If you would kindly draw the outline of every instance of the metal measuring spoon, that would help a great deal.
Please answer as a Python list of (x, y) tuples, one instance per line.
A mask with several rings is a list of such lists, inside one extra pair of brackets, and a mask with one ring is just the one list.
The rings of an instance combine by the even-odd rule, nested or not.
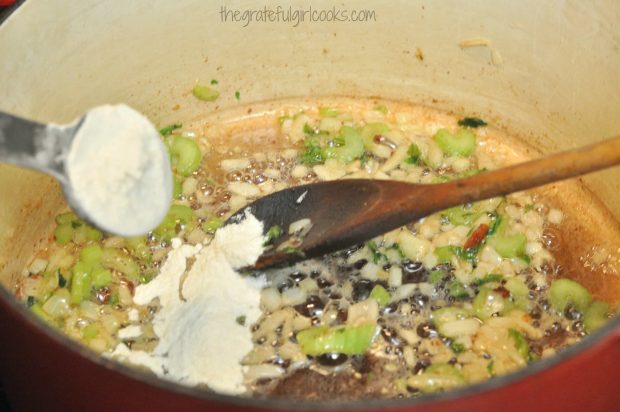
[(44, 124), (5, 113), (0, 112), (0, 161), (34, 169), (53, 176), (59, 181), (68, 203), (74, 211), (88, 222), (109, 233), (124, 236), (142, 235), (155, 228), (165, 216), (169, 209), (172, 197), (172, 176), (169, 157), (158, 132), (146, 117), (125, 105), (96, 107), (74, 122), (66, 125)]

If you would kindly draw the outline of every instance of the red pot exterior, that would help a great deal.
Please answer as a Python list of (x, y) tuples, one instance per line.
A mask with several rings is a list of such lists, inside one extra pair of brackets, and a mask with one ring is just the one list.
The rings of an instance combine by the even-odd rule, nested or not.
[[(49, 411), (53, 410), (74, 411), (201, 411), (236, 412), (252, 410), (259, 411), (274, 411), (303, 406), (299, 404), (252, 402), (230, 402), (226, 398), (212, 399), (194, 396), (172, 385), (168, 388), (162, 383), (146, 382), (91, 360), (40, 327), (4, 296), (0, 301), (0, 322), (5, 335), (0, 341), (0, 368), (13, 411)], [(401, 402), (383, 403), (373, 410), (446, 412), (487, 411), (543, 411), (547, 412), (594, 411), (614, 411), (620, 404), (620, 329), (616, 328), (613, 332), (594, 344), (590, 348), (536, 374), (497, 388), (480, 391), (456, 398), (448, 394), (432, 402), (408, 404)], [(368, 410), (369, 405), (359, 407), (346, 410)], [(323, 409), (333, 409), (337, 405), (327, 406)]]

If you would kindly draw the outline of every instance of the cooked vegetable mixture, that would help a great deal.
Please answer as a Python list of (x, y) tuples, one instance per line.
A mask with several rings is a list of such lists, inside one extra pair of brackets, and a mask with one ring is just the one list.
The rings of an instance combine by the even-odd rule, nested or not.
[[(557, 277), (550, 232), (561, 230), (564, 214), (534, 194), (524, 192), (445, 210), (339, 253), (267, 272), (269, 284), (261, 293), (262, 317), (251, 328), (255, 348), (243, 360), (249, 394), (318, 398), (330, 394), (332, 398), (407, 397), (445, 390), (503, 375), (553, 354), (603, 325), (612, 314), (607, 303), (593, 299), (589, 291), (573, 280)], [(263, 115), (261, 146), (243, 137), (249, 128), (236, 130), (237, 140), (225, 140), (218, 125), (208, 124), (199, 131), (176, 123), (160, 129), (169, 150), (175, 175), (175, 201), (165, 221), (148, 236), (128, 239), (106, 236), (69, 212), (58, 214), (52, 242), (35, 257), (17, 287), (17, 295), (38, 316), (96, 351), (107, 352), (123, 341), (132, 349), (151, 350), (157, 342), (150, 322), (159, 305), (136, 306), (131, 298), (135, 287), (156, 277), (174, 237), (193, 244), (208, 242), (228, 216), (252, 200), (285, 187), (314, 181), (350, 178), (393, 179), (426, 184), (440, 183), (483, 172), (496, 164), (479, 147), (488, 130), (487, 122), (476, 117), (452, 118), (391, 111), (389, 103), (379, 103), (362, 110), (349, 110), (348, 106), (287, 109), (278, 116)], [(192, 92), (199, 99), (212, 101), (220, 94), (211, 87), (197, 85)], [(265, 228), (267, 244), (291, 228)], [(142, 334), (118, 333), (119, 329), (141, 324)]]

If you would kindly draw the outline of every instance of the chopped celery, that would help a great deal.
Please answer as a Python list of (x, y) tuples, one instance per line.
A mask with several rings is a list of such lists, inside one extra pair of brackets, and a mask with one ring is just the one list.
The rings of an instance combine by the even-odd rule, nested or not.
[(391, 299), (390, 293), (382, 286), (378, 284), (374, 286), (374, 287), (370, 293), (369, 297), (376, 300), (378, 304), (382, 307), (386, 305), (390, 302), (390, 297)]
[(103, 237), (103, 233), (97, 229), (88, 225), (85, 226), (86, 238), (87, 240), (98, 241), (102, 239)]
[(374, 110), (379, 112), (385, 115), (388, 113), (388, 109), (385, 105), (381, 104), (377, 105), (373, 108)]
[(167, 136), (171, 134), (175, 130), (182, 127), (182, 124), (174, 124), (170, 125), (160, 129), (159, 131), (162, 136)]
[(608, 320), (609, 306), (607, 303), (600, 301), (593, 301), (590, 305), (585, 311), (583, 318), (583, 323), (586, 331), (590, 333), (603, 326)]
[(90, 296), (90, 292), (92, 280), (88, 265), (82, 262), (78, 262), (73, 269), (73, 273), (70, 292), (71, 296), (71, 303), (78, 304)]
[(210, 102), (214, 101), (219, 97), (220, 93), (216, 90), (208, 86), (204, 85), (196, 84), (192, 90), (192, 94), (198, 99), (204, 101), (210, 101)]
[(419, 389), (420, 391), (428, 393), (443, 389), (448, 389), (464, 385), (466, 381), (463, 375), (455, 366), (445, 363), (435, 363), (426, 368), (423, 373), (411, 376), (407, 380), (407, 385), (411, 387)]
[(172, 158), (172, 163), (178, 173), (184, 176), (189, 176), (199, 168), (202, 160), (202, 154), (197, 144), (193, 139), (179, 136), (174, 138), (170, 147), (170, 151)]
[(224, 221), (220, 218), (213, 217), (206, 221), (202, 224), (202, 229), (207, 233), (211, 234), (215, 233), (215, 231), (224, 225)]
[(487, 125), (487, 123), (483, 120), (479, 118), (473, 117), (466, 117), (464, 118), (459, 120), (458, 123), (459, 126), (474, 128), (483, 127)]
[(390, 131), (390, 128), (384, 123), (368, 123), (364, 126), (363, 126), (360, 132), (366, 150), (371, 151), (377, 144), (374, 137), (382, 135)]
[(512, 339), (519, 354), (524, 360), (529, 361), (530, 359), (530, 353), (529, 346), (523, 334), (515, 329), (509, 329), (508, 332), (509, 337)]
[(36, 303), (31, 306), (30, 305), (30, 310), (38, 317), (43, 320), (49, 323), (53, 323), (54, 321), (43, 309), (41, 305), (38, 303)]
[(348, 163), (361, 157), (364, 153), (364, 144), (361, 136), (354, 127), (344, 126), (340, 129), (340, 133), (339, 137), (343, 140), (344, 144), (341, 146), (325, 148), (325, 153), (327, 158), (334, 158), (344, 163)]
[(80, 260), (88, 264), (99, 263), (101, 259), (103, 252), (102, 248), (98, 245), (92, 244), (93, 245), (88, 245), (83, 248), (80, 252)]
[(428, 278), (428, 282), (432, 284), (438, 284), (446, 275), (446, 271), (436, 269), (431, 271)]
[(79, 220), (79, 219), (75, 213), (71, 212), (66, 212), (56, 216), (55, 221), (58, 225), (70, 224), (75, 221)]
[(132, 256), (143, 262), (150, 262), (152, 258), (152, 253), (150, 249), (147, 244), (146, 236), (139, 236), (126, 239), (125, 242), (127, 248)]
[(99, 332), (98, 327), (94, 324), (89, 324), (83, 328), (81, 332), (84, 339), (88, 340), (92, 339), (97, 336)]
[(407, 151), (407, 156), (409, 156), (405, 159), (405, 163), (410, 164), (417, 165), (419, 162), (421, 154), (421, 152), (418, 146), (414, 143), (412, 143), (409, 147)]
[(455, 254), (455, 250), (454, 246), (448, 246), (437, 247), (434, 251), (434, 253), (438, 260), (438, 263), (448, 263), (452, 260), (451, 259)]
[(54, 232), (55, 241), (60, 245), (65, 245), (70, 242), (73, 238), (73, 234), (74, 230), (70, 223), (64, 223), (58, 226), (57, 226)]
[(452, 224), (456, 226), (463, 225), (468, 226), (472, 224), (477, 220), (481, 213), (472, 207), (456, 206), (445, 210), (441, 212), (442, 216), (446, 217)]
[(439, 129), (433, 138), (444, 154), (451, 155), (470, 156), (475, 151), (476, 143), (475, 135), (470, 131), (465, 129), (461, 129), (454, 135), (445, 129)]
[(475, 314), (479, 319), (485, 320), (491, 317), (495, 313), (500, 313), (504, 310), (506, 303), (505, 299), (498, 293), (487, 287), (482, 287), (474, 299), (472, 305)]
[(557, 310), (563, 312), (569, 304), (573, 304), (578, 311), (582, 312), (583, 314), (590, 304), (592, 298), (588, 290), (578, 283), (572, 280), (563, 278), (565, 279), (556, 279), (551, 284), (548, 291), (548, 298), (551, 305)]
[(470, 317), (470, 312), (464, 308), (452, 307), (445, 307), (440, 309), (434, 310), (431, 314), (431, 319), (436, 328), (441, 332), (444, 324), (458, 320), (466, 319)]
[(505, 258), (521, 257), (524, 256), (527, 239), (525, 235), (520, 233), (510, 235), (496, 235), (487, 239), (487, 244), (491, 246), (500, 255)]
[(532, 305), (532, 303), (528, 297), (529, 295), (529, 289), (525, 283), (522, 277), (515, 276), (507, 280), (504, 286), (510, 293), (510, 298), (513, 304), (518, 308), (526, 311), (530, 309)]
[(240, 100), (240, 91), (236, 90), (238, 91), (235, 91), (234, 95), (237, 100)]
[(319, 113), (321, 117), (335, 117), (340, 113), (336, 109), (328, 107), (323, 107), (319, 108)]
[(177, 227), (179, 224), (184, 225), (192, 224), (195, 220), (195, 216), (193, 210), (188, 206), (177, 204), (172, 204), (168, 213), (162, 222), (152, 233), (161, 241), (168, 241), (174, 237), (177, 233)]
[(111, 283), (112, 279), (112, 275), (110, 271), (102, 268), (100, 268), (92, 272), (92, 280), (93, 286), (97, 289), (107, 286)]
[(376, 333), (377, 326), (374, 324), (366, 324), (357, 326), (341, 326), (332, 328), (325, 326), (317, 326), (297, 332), (297, 340), (301, 347), (302, 352), (307, 355), (311, 355), (315, 356), (330, 353), (341, 353), (349, 355), (364, 354), (370, 346)]
[(177, 176), (173, 177), (173, 199), (179, 199), (183, 196), (182, 189), (182, 182)]
[(109, 248), (105, 248), (102, 255), (101, 262), (104, 268), (121, 272), (131, 280), (137, 282), (140, 272), (140, 267), (131, 257), (126, 255), (119, 249)]

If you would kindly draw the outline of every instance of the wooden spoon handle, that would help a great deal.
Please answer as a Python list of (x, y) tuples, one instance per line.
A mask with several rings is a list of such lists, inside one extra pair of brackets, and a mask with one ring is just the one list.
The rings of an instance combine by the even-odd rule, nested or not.
[(504, 195), (596, 171), (620, 164), (620, 135), (599, 143), (563, 152), (539, 159), (453, 181), (438, 185), (434, 185), (427, 193), (428, 197), (424, 203), (429, 205), (429, 213), (457, 205)]

